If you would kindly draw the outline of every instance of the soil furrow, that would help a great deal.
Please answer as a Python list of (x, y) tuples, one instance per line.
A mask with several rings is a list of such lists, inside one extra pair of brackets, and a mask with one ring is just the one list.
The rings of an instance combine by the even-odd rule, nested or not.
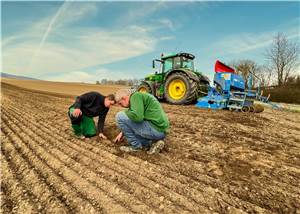
[[(57, 172), (53, 171), (49, 165), (39, 158), (39, 156), (26, 147), (21, 144), (23, 139), (16, 135), (11, 135), (9, 143), (14, 142), (12, 149), (14, 150), (15, 156), (23, 161), (18, 161), (22, 163), (27, 163), (36, 169), (37, 173), (39, 173), (47, 183), (48, 186), (55, 189), (59, 193), (56, 197), (60, 198), (64, 203), (72, 209), (79, 213), (84, 213), (87, 211), (91, 213), (95, 213), (96, 211), (92, 204), (89, 203), (88, 200), (83, 200), (85, 196), (73, 190), (73, 188), (68, 186), (69, 185)], [(12, 131), (8, 126), (5, 131), (11, 133)], [(100, 211), (102, 210), (97, 210)]]
[[(4, 195), (1, 198), (1, 210), (5, 213), (38, 213), (38, 209), (37, 205), (34, 201), (34, 199), (30, 197), (27, 191), (15, 176), (15, 172), (12, 171), (9, 166), (7, 158), (1, 151), (1, 191)], [(2, 140), (1, 145), (3, 146), (4, 142)]]
[[(121, 206), (126, 212), (189, 213), (295, 213), (299, 210), (300, 192), (298, 183), (300, 178), (299, 163), (299, 144), (300, 128), (298, 124), (299, 114), (288, 112), (283, 112), (266, 109), (262, 114), (253, 114), (223, 111), (202, 110), (193, 106), (176, 106), (162, 104), (170, 120), (171, 128), (166, 140), (167, 146), (161, 154), (150, 156), (144, 152), (129, 154), (120, 153), (118, 146), (108, 141), (95, 138), (80, 140), (74, 138), (66, 111), (74, 101), (72, 97), (64, 98), (48, 93), (27, 90), (3, 84), (1, 96), (4, 123), (0, 141), (5, 143), (3, 152), (14, 154), (13, 163), (10, 158), (7, 163), (10, 168), (19, 173), (13, 182), (19, 182), (18, 186), (26, 191), (19, 200), (33, 202), (39, 194), (36, 189), (45, 186), (49, 195), (51, 195), (70, 212), (83, 213), (90, 209), (98, 213), (109, 212), (109, 207), (98, 200), (100, 196), (107, 196), (106, 202), (112, 202), (115, 211)], [(113, 139), (119, 132), (115, 122), (114, 115), (123, 108), (113, 106), (106, 117), (104, 133), (109, 139)], [(6, 205), (12, 204), (9, 188), (5, 185), (1, 194)], [(19, 181), (27, 173), (36, 178), (32, 181)], [(37, 210), (40, 205), (46, 207), (45, 197), (35, 205)], [(30, 187), (37, 179), (40, 181), (35, 189)], [(33, 172), (28, 171), (23, 165), (31, 167)], [(29, 191), (23, 185), (28, 182)], [(9, 206), (3, 206), (3, 210), (9, 210)], [(18, 206), (19, 202), (15, 200), (14, 205)], [(17, 170), (12, 164), (20, 166)]]
[[(201, 170), (197, 172), (197, 167), (191, 167), (185, 171), (190, 171), (190, 170), (194, 171), (200, 175), (201, 177), (202, 172)], [(212, 180), (211, 183), (215, 183), (215, 179), (216, 180), (218, 179), (209, 178), (207, 175), (204, 179), (205, 181), (210, 180)], [(158, 163), (164, 163), (170, 161), (167, 159), (165, 161), (161, 161)], [(288, 185), (292, 183), (290, 182), (284, 182)], [(287, 178), (285, 179), (291, 178), (287, 176)], [(196, 149), (199, 150), (202, 148), (200, 148)], [(203, 151), (203, 149), (205, 150), (207, 149), (203, 148), (202, 149)], [(279, 178), (282, 178), (280, 175)], [(197, 144), (196, 142), (196, 144), (194, 143), (196, 146)], [(181, 168), (183, 167), (179, 167), (177, 168)], [(281, 181), (279, 180), (279, 182), (283, 182)], [(204, 159), (207, 157), (202, 158)], [(164, 158), (163, 155), (162, 158)], [(180, 157), (177, 158), (180, 159)], [(190, 165), (186, 166), (189, 167), (189, 166)], [(195, 160), (190, 160), (193, 161)], [(180, 162), (179, 160), (178, 162)], [(184, 166), (183, 168), (185, 168)], [(181, 171), (180, 173), (182, 173)]]
[[(236, 186), (236, 190), (235, 190), (233, 195), (231, 190), (230, 189), (226, 191), (228, 193), (232, 195), (229, 197), (222, 197), (222, 201), (219, 200), (219, 204), (223, 201), (223, 203), (222, 207), (227, 204), (233, 204), (232, 200), (224, 202), (223, 200), (225, 199), (225, 198), (232, 199), (232, 197), (236, 198), (236, 199), (240, 198), (244, 198), (244, 202), (249, 204), (247, 206), (249, 209), (260, 210), (265, 206), (265, 203), (263, 199), (266, 191), (266, 185), (262, 188), (259, 186), (250, 187), (253, 189), (259, 190), (262, 195), (263, 196), (251, 198), (248, 194), (240, 195), (239, 196), (240, 192), (244, 192), (243, 186)], [(219, 183), (218, 185), (214, 184), (216, 191), (217, 191), (224, 196), (228, 194), (222, 192), (222, 186), (221, 182), (217, 182)], [(285, 192), (284, 195), (288, 194), (292, 195), (291, 192), (289, 193), (283, 188), (281, 188), (280, 193), (278, 189), (277, 197), (283, 197), (281, 196), (281, 192)], [(234, 204), (238, 205), (240, 202), (240, 200), (236, 200)], [(140, 164), (140, 160), (138, 158), (137, 160), (138, 164)], [(296, 195), (290, 196), (294, 198), (298, 195)], [(107, 150), (107, 146), (102, 149)], [(205, 187), (200, 187), (205, 190)], [(132, 159), (132, 156), (128, 157)], [(270, 191), (274, 189), (270, 188)], [(281, 204), (282, 207), (285, 204)], [(210, 186), (208, 189), (211, 190)], [(293, 202), (292, 205), (295, 203), (297, 202)], [(206, 193), (210, 191), (205, 191)], [(169, 170), (168, 173), (170, 175)], [(268, 207), (269, 206), (265, 207), (268, 208)], [(247, 185), (249, 184), (244, 184)]]
[[(51, 155), (47, 151), (42, 148), (38, 147), (37, 144), (31, 144), (27, 141), (25, 137), (20, 136), (26, 144), (29, 147), (41, 158), (46, 162), (48, 162), (52, 167), (55, 170), (71, 184), (79, 191), (85, 196), (87, 191), (91, 194), (88, 195), (88, 200), (92, 200), (93, 204), (97, 204), (103, 211), (108, 213), (111, 212), (116, 212), (127, 213), (128, 211), (126, 208), (118, 204), (113, 200), (108, 197), (104, 192), (98, 191), (96, 186), (90, 183), (77, 174), (74, 170), (70, 169), (62, 162)], [(13, 129), (17, 132), (21, 131), (21, 129), (15, 126)], [(34, 139), (34, 136), (28, 135), (29, 136)], [(15, 124), (11, 124), (12, 126)], [(113, 208), (110, 207), (113, 206)]]
[[(152, 169), (147, 169), (150, 167), (141, 168), (143, 167), (135, 167), (134, 170), (131, 166), (132, 164), (124, 159), (114, 155), (108, 152), (104, 149), (94, 148), (89, 147), (92, 144), (86, 144), (88, 147), (83, 149), (75, 144), (70, 146), (73, 150), (77, 150), (88, 155), (88, 157), (93, 157), (95, 161), (106, 166), (112, 165), (113, 169), (122, 175), (125, 175), (135, 181), (141, 184), (145, 183), (149, 183), (148, 187), (152, 191), (156, 192), (160, 195), (164, 196), (165, 200), (169, 199), (170, 200), (179, 204), (185, 204), (187, 205), (196, 200), (194, 200), (188, 196), (192, 196), (199, 198), (196, 202), (201, 200), (201, 195), (199, 193), (195, 196), (192, 194), (185, 194), (191, 192), (185, 185), (185, 193), (179, 189), (182, 189), (179, 187), (175, 189), (173, 187), (177, 184), (177, 180), (171, 180), (167, 177), (165, 177), (158, 175), (153, 175)], [(198, 205), (194, 204), (194, 209), (200, 206), (200, 202)], [(189, 202), (187, 203), (185, 198), (188, 198)], [(166, 185), (167, 182), (171, 182), (170, 184)], [(178, 202), (178, 200), (182, 200), (182, 202)], [(179, 197), (183, 195), (185, 197)], [(103, 157), (101, 159), (98, 157)]]
[[(199, 187), (199, 189), (201, 188), (206, 194), (210, 192), (212, 196), (209, 197), (212, 198), (212, 202), (209, 203), (211, 204), (204, 204), (209, 207), (208, 208), (213, 205), (214, 207), (215, 205), (216, 207), (214, 198), (215, 198), (219, 195), (223, 195), (222, 200), (219, 199), (218, 204), (222, 204), (223, 205), (219, 208), (222, 209), (229, 205), (238, 207), (240, 200), (232, 200), (232, 196), (230, 197), (228, 196), (224, 193), (220, 191), (220, 187), (223, 188), (220, 186), (219, 188), (215, 188), (204, 186), (203, 185)], [(190, 190), (191, 189), (186, 187), (188, 186), (185, 186), (186, 193), (181, 192), (181, 194), (185, 194), (185, 196), (187, 192), (190, 196), (191, 194), (194, 200), (196, 197), (196, 202), (200, 201), (204, 201), (200, 194), (197, 191), (196, 193)], [(260, 206), (260, 204), (252, 204), (251, 202), (247, 205), (248, 209), (253, 209), (258, 210), (262, 209)], [(166, 180), (165, 178), (161, 178), (160, 180)], [(138, 169), (130, 169), (135, 171)], [(149, 167), (150, 166), (145, 166), (145, 168)], [(138, 166), (141, 163), (137, 163)], [(56, 138), (57, 139), (59, 136), (56, 137)], [(104, 150), (107, 148), (103, 148)], [(137, 159), (132, 159), (135, 160)], [(178, 179), (178, 174), (177, 177)], [(191, 186), (193, 185), (188, 185)], [(224, 197), (225, 196), (226, 196), (228, 197)]]
[[(124, 174), (128, 174), (129, 177), (133, 177), (135, 181), (135, 179), (140, 180), (140, 184), (141, 183), (151, 182), (152, 189), (157, 192), (161, 192), (160, 188), (158, 188), (156, 187), (157, 183), (155, 183), (152, 181), (141, 177), (136, 175), (135, 173), (129, 170)], [(47, 126), (49, 127), (47, 130), (46, 125), (44, 129), (43, 130), (42, 125), (40, 125), (39, 128), (42, 129), (42, 132), (48, 132), (53, 135), (57, 142), (63, 141), (64, 138), (59, 136), (54, 135), (54, 132), (50, 131), (50, 133), (49, 130), (52, 130), (51, 125)], [(183, 197), (179, 195), (176, 195), (176, 193), (174, 193), (175, 195), (174, 197), (172, 193), (172, 195), (171, 199), (174, 199), (171, 201), (178, 200), (186, 200), (183, 198), (184, 199), (180, 199)], [(165, 197), (162, 198), (166, 198), (170, 197), (169, 194), (168, 190), (164, 190), (163, 192)], [(199, 209), (198, 206), (195, 204), (190, 206), (190, 209)], [(121, 172), (125, 170), (123, 169), (116, 164), (114, 167), (114, 169), (118, 168)], [(85, 150), (80, 149), (83, 154), (87, 152), (90, 152), (89, 149), (85, 151)], [(97, 154), (97, 158), (98, 157), (104, 156), (101, 154)], [(69, 144), (69, 142), (68, 141), (64, 141), (64, 143)], [(188, 201), (184, 201), (181, 203), (189, 203)], [(36, 129), (38, 127), (32, 127), (32, 129)], [(107, 157), (107, 154), (109, 157), (109, 153), (105, 153)], [(106, 163), (106, 165), (110, 164), (112, 163)], [(103, 162), (100, 162), (100, 164), (103, 164)], [(178, 199), (174, 198), (176, 197), (180, 198)], [(29, 125), (30, 127), (30, 124), (26, 125), (28, 126)], [(170, 205), (173, 203), (169, 203)], [(160, 202), (159, 200), (158, 203)], [(39, 132), (38, 130), (37, 132)], [(193, 207), (191, 206), (195, 206)]]
[[(88, 154), (84, 151), (78, 151), (71, 146), (65, 144), (66, 142), (62, 145), (60, 142), (50, 139), (47, 142), (42, 139), (40, 139), (38, 143), (44, 148), (48, 148), (48, 151), (52, 153), (55, 157), (63, 161), (74, 170), (79, 172), (86, 172), (89, 176), (89, 177), (93, 176), (95, 178), (90, 179), (91, 182), (96, 182), (98, 186), (100, 184), (109, 192), (114, 190), (116, 193), (114, 197), (118, 197), (118, 194), (122, 194), (122, 198), (119, 200), (125, 200), (126, 206), (140, 206), (144, 208), (142, 210), (146, 211), (146, 207), (136, 204), (140, 200), (144, 200), (144, 203), (152, 207), (156, 207), (159, 212), (160, 201), (156, 199), (160, 196), (152, 191), (146, 186), (138, 184), (135, 179), (131, 177), (127, 177), (122, 174), (115, 174), (119, 171), (115, 171), (115, 168), (110, 165), (112, 164), (105, 162), (98, 162), (99, 156), (93, 158)], [(109, 181), (111, 180), (122, 186), (119, 187)], [(132, 198), (129, 194), (133, 194), (137, 199)], [(134, 205), (131, 205), (130, 201), (135, 201)], [(121, 189), (125, 187), (126, 192)], [(39, 136), (39, 131), (35, 133)], [(165, 211), (167, 211), (167, 207), (165, 207)], [(174, 207), (173, 211), (177, 210)], [(83, 165), (86, 169), (82, 168)], [(138, 211), (141, 211), (140, 207)], [(84, 173), (82, 176), (85, 177)], [(171, 201), (169, 204), (172, 205)], [(170, 212), (173, 210), (169, 210)], [(65, 157), (62, 159), (60, 158)]]
[[(33, 133), (29, 129), (25, 130), (25, 127), (19, 123), (21, 129), (23, 129), (26, 133), (28, 135), (35, 139), (34, 148), (36, 144), (40, 146), (48, 153), (52, 155), (57, 159), (63, 162), (66, 166), (75, 171), (90, 182), (94, 184), (100, 189), (106, 193), (111, 197), (115, 198), (118, 202), (122, 203), (123, 206), (130, 207), (133, 212), (144, 213), (149, 211), (149, 207), (144, 205), (142, 202), (135, 198), (130, 193), (122, 191), (117, 185), (109, 181), (102, 178), (97, 174), (93, 171), (89, 169), (90, 165), (85, 163), (81, 163), (71, 157), (76, 157), (77, 160), (81, 153), (73, 154), (75, 152), (71, 150), (66, 146), (60, 144), (66, 142), (58, 142), (50, 138), (47, 143), (38, 132)], [(90, 161), (90, 164), (93, 164), (93, 161)], [(83, 175), (82, 172), (86, 172)]]
[(26, 191), (29, 197), (31, 197), (33, 202), (37, 207), (39, 212), (43, 213), (47, 210), (51, 210), (55, 213), (66, 213), (66, 208), (53, 197), (45, 184), (41, 181), (39, 179), (35, 172), (36, 171), (23, 162), (21, 158), (17, 152), (8, 141), (2, 144), (4, 154), (6, 158), (10, 158), (9, 164), (11, 169), (14, 169), (14, 173), (16, 176), (17, 180), (19, 180), (23, 187), (26, 188)]

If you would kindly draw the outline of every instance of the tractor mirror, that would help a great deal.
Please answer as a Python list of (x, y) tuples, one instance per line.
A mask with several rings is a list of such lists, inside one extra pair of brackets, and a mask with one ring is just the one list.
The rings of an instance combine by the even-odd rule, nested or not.
[(155, 60), (153, 60), (152, 63), (152, 68), (155, 68)]

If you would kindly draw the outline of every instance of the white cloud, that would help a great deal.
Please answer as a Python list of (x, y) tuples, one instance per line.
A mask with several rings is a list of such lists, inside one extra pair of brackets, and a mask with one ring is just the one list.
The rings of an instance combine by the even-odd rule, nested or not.
[(175, 28), (172, 21), (168, 19), (163, 19), (159, 20), (159, 22), (160, 23), (166, 27), (173, 31), (175, 30)]
[(96, 82), (91, 80), (93, 80), (93, 75), (89, 74), (88, 72), (78, 71), (74, 71), (72, 72), (66, 72), (59, 74), (54, 75), (56, 76), (51, 76), (47, 78), (47, 80), (54, 81), (71, 82), (87, 82), (85, 83), (91, 82), (95, 83)]
[[(118, 71), (110, 70), (103, 68), (102, 68), (93, 72), (79, 71), (63, 72), (63, 73), (51, 75), (47, 77), (47, 80), (53, 81), (74, 82), (78, 82), (95, 83), (96, 81), (100, 81), (103, 79), (116, 80), (123, 79), (127, 79), (125, 78), (121, 78), (125, 75), (122, 71)], [(134, 78), (138, 78), (138, 76), (134, 76), (134, 74), (130, 76), (130, 79)]]
[(164, 41), (176, 39), (175, 38), (174, 36), (162, 36), (164, 37), (160, 37), (160, 41)]
[[(255, 33), (244, 33), (236, 35), (233, 35), (225, 37), (220, 41), (215, 43), (212, 47), (212, 49), (217, 49), (219, 53), (226, 54), (239, 54), (261, 48), (267, 47), (267, 46), (272, 44), (274, 37), (278, 32), (276, 31), (269, 31), (271, 32)], [(290, 27), (286, 32), (283, 33), (287, 36), (288, 39), (295, 39), (300, 37), (299, 30), (298, 26), (294, 27)]]
[(120, 17), (119, 22), (123, 24), (134, 22), (143, 18), (145, 18), (153, 14), (158, 11), (166, 8), (166, 3), (162, 1), (158, 1), (160, 2), (136, 2), (134, 7), (128, 10), (124, 16)]
[[(102, 64), (106, 64), (136, 56), (152, 51), (156, 43), (156, 40), (142, 31), (136, 30), (136, 31), (125, 29), (111, 31), (95, 29), (85, 29), (85, 33), (78, 33), (78, 35), (73, 35), (69, 31), (59, 38), (63, 41), (70, 41), (62, 43), (46, 42), (40, 50), (33, 63), (30, 70), (25, 72), (32, 76), (45, 74), (50, 72), (79, 70), (82, 68)], [(17, 45), (7, 48), (4, 47), (3, 56), (3, 65), (4, 71), (11, 72), (17, 74), (24, 74), (24, 71), (28, 66), (35, 51), (36, 43), (26, 40)]]
[(134, 25), (129, 26), (125, 28), (116, 29), (86, 28), (77, 27), (72, 25), (72, 21), (83, 19), (96, 12), (95, 5), (84, 4), (85, 8), (78, 8), (71, 4), (65, 3), (54, 16), (45, 18), (35, 24), (25, 32), (21, 32), (18, 36), (13, 36), (5, 38), (2, 44), (3, 54), (3, 72), (42, 78), (52, 73), (62, 72), (57, 77), (67, 80), (74, 71), (80, 78), (88, 80), (92, 78), (88, 73), (81, 71), (83, 68), (115, 62), (144, 54), (154, 50), (156, 44), (161, 38), (154, 38), (151, 33), (154, 28)]
[(64, 4), (60, 8), (62, 12), (59, 16), (59, 19), (56, 24), (57, 27), (64, 27), (71, 24), (76, 22), (76, 21), (88, 18), (90, 18), (97, 14), (101, 9), (99, 6), (100, 4), (96, 2), (72, 2), (68, 1), (70, 2), (64, 2)]

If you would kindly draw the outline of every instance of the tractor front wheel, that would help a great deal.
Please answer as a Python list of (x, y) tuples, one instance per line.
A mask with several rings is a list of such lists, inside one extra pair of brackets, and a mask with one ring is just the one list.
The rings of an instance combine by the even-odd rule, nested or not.
[(151, 87), (146, 83), (142, 83), (138, 86), (137, 91), (144, 93), (150, 93), (151, 95), (152, 92)]

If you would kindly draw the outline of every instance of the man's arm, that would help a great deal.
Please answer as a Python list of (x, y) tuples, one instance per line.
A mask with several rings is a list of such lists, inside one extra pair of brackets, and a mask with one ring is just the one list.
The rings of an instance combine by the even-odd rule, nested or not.
[(120, 132), (114, 140), (115, 143), (121, 142), (123, 137), (124, 136), (122, 132)]
[(102, 113), (99, 115), (98, 122), (98, 126), (97, 128), (98, 134), (103, 133), (104, 125), (106, 117), (108, 110), (108, 109), (106, 110)]

